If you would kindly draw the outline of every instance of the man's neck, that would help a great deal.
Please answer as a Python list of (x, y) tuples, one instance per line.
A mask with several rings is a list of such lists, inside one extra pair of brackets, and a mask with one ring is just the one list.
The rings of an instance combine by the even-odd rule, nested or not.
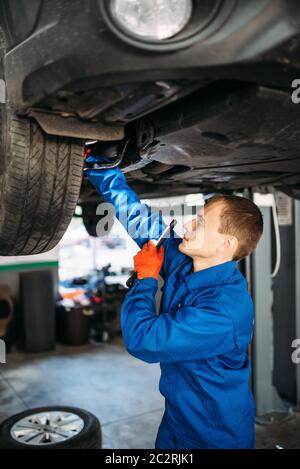
[(232, 260), (231, 258), (219, 258), (209, 259), (197, 257), (193, 257), (193, 271), (195, 272), (209, 268)]

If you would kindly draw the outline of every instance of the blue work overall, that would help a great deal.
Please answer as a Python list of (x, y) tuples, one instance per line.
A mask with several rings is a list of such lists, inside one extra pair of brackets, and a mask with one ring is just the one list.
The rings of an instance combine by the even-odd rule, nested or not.
[[(247, 351), (252, 338), (253, 324), (253, 304), (244, 278), (234, 260), (193, 273), (193, 260), (177, 250), (181, 239), (173, 235), (164, 242), (164, 261), (160, 274), (164, 280), (159, 316), (156, 312), (155, 296), (159, 285), (155, 278), (136, 279), (131, 290), (127, 292), (121, 312), (121, 327), (125, 345), (129, 353), (139, 359), (149, 363), (160, 363), (161, 373), (159, 388), (165, 399), (165, 410), (156, 439), (156, 448), (176, 449), (187, 448), (254, 448), (254, 401), (249, 387), (250, 367)], [(90, 170), (89, 179), (107, 201), (114, 205), (117, 216), (141, 248), (148, 239), (157, 239), (165, 225), (159, 213), (150, 210), (127, 184), (124, 176), (118, 168), (94, 172)]]

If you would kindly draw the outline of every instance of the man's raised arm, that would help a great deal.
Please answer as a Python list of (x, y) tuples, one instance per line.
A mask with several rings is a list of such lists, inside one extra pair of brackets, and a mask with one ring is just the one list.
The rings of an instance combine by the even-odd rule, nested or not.
[(98, 190), (106, 201), (114, 206), (116, 215), (134, 241), (141, 247), (146, 242), (150, 240), (157, 240), (161, 234), (166, 225), (163, 221), (160, 213), (155, 211), (153, 213), (150, 208), (145, 204), (141, 202), (137, 194), (129, 187), (123, 174), (118, 168), (112, 169), (96, 170), (88, 169), (88, 178), (91, 182)]

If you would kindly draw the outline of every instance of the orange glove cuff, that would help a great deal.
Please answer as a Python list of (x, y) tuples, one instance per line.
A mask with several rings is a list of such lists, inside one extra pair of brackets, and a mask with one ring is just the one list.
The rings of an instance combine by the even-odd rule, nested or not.
[(134, 257), (134, 269), (137, 273), (137, 278), (140, 279), (147, 277), (151, 277), (157, 279), (163, 263), (164, 255), (164, 249), (162, 245), (157, 252), (156, 247), (153, 242), (149, 241), (150, 242), (145, 243), (143, 247)]

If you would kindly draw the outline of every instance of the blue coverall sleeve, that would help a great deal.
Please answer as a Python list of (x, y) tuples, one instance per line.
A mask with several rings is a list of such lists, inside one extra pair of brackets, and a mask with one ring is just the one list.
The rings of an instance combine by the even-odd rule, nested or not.
[(166, 226), (160, 213), (155, 211), (151, 211), (150, 207), (140, 201), (136, 193), (129, 187), (123, 174), (118, 168), (96, 171), (90, 170), (88, 177), (91, 182), (98, 190), (102, 195), (106, 202), (113, 204), (116, 216), (125, 228), (129, 234), (140, 247), (150, 239), (157, 240)]
[(223, 307), (216, 300), (197, 306), (184, 306), (178, 309), (175, 315), (164, 313), (157, 316), (155, 312), (155, 295), (157, 288), (157, 280), (153, 278), (143, 278), (136, 283), (132, 290), (127, 293), (121, 312), (121, 327), (125, 345), (129, 353), (138, 358), (149, 363), (162, 362), (171, 362), (197, 360), (213, 357), (236, 349), (232, 319)]

